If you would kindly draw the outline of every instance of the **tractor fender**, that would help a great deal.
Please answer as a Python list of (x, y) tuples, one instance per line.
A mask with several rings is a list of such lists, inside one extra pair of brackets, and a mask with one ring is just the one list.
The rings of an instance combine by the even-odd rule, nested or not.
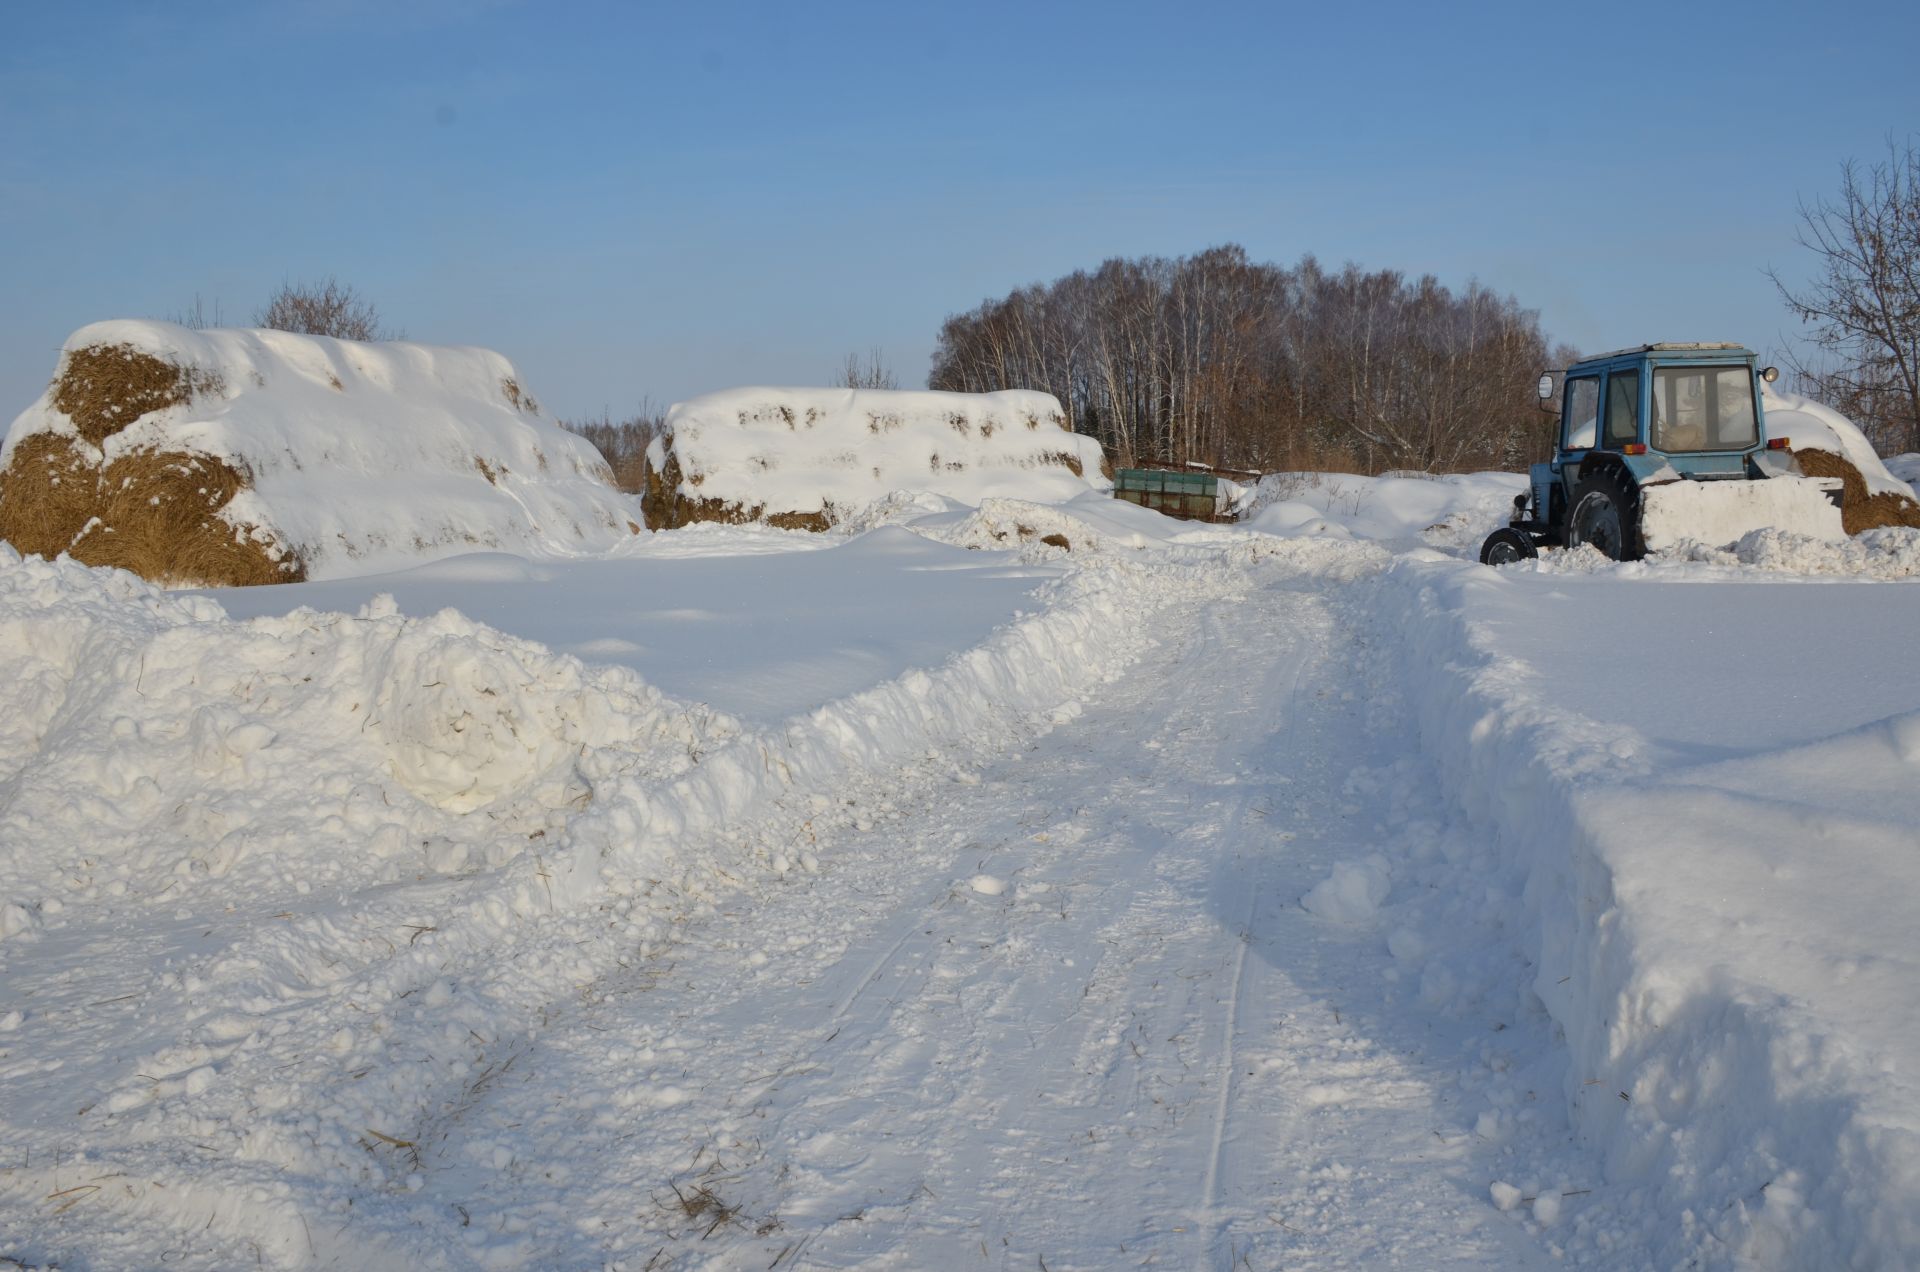
[(1634, 495), (1642, 485), (1650, 483), (1636, 473), (1623, 456), (1610, 452), (1592, 451), (1578, 465), (1577, 471), (1570, 473), (1569, 488), (1576, 488), (1583, 482), (1599, 476), (1609, 476), (1618, 482), (1622, 490)]

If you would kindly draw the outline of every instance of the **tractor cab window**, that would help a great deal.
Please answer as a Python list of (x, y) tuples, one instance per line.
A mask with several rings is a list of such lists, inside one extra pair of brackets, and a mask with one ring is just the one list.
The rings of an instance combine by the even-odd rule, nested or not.
[(1637, 370), (1611, 372), (1607, 382), (1607, 403), (1605, 429), (1605, 443), (1610, 449), (1638, 441), (1639, 374)]
[(1592, 448), (1596, 443), (1599, 397), (1599, 381), (1597, 377), (1568, 378), (1563, 421), (1563, 449), (1578, 450)]
[(1664, 367), (1654, 370), (1650, 443), (1654, 449), (1669, 452), (1736, 450), (1754, 446), (1758, 437), (1752, 371), (1743, 367)]

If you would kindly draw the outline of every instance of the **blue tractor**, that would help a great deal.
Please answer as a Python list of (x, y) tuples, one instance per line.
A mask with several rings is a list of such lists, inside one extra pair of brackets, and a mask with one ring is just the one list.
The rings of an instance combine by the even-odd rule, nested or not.
[(1827, 538), (1840, 538), (1839, 481), (1802, 476), (1785, 437), (1767, 437), (1760, 384), (1776, 379), (1775, 368), (1758, 369), (1754, 352), (1736, 344), (1661, 343), (1601, 354), (1540, 378), (1541, 409), (1559, 414), (1559, 434), (1553, 459), (1530, 467), (1530, 493), (1516, 497), (1513, 519), (1486, 539), (1479, 559), (1492, 566), (1535, 557), (1541, 548), (1591, 546), (1614, 560), (1629, 560), (1688, 540), (1721, 546), (1754, 529), (1776, 527)]

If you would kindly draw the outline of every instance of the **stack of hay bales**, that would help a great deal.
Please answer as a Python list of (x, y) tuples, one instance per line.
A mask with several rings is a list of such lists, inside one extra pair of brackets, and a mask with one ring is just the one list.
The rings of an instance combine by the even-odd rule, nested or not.
[(1769, 437), (1789, 437), (1793, 454), (1803, 474), (1816, 477), (1839, 477), (1843, 483), (1842, 519), (1844, 532), (1851, 536), (1876, 527), (1897, 526), (1920, 527), (1920, 502), (1915, 501), (1912, 488), (1889, 471), (1861, 430), (1842, 414), (1807, 398), (1767, 386), (1763, 403)]
[(192, 330), (156, 321), (115, 321), (90, 325), (69, 337), (49, 390), (14, 421), (0, 450), (0, 536), (23, 552), (124, 568), (166, 584), (240, 585), (375, 572), (480, 548), (539, 555), (601, 550), (639, 531), (637, 508), (610, 485), (605, 463), (591, 445), (542, 419), (509, 360), (488, 350), (352, 342), (266, 330)]
[(987, 394), (806, 388), (743, 388), (714, 393), (672, 407), (666, 434), (648, 450), (644, 503), (647, 526), (663, 530), (702, 521), (730, 523), (759, 522), (782, 528), (820, 530), (896, 492), (926, 492), (976, 506), (989, 497), (1058, 504), (1090, 491), (1109, 491), (1111, 473), (1098, 442), (1067, 430), (1058, 400), (1046, 393), (1014, 390)]

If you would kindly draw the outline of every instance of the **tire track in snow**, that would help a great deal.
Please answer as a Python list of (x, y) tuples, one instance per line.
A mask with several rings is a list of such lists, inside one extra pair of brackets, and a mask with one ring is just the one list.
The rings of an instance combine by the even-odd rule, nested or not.
[[(1164, 658), (1108, 690), (1085, 716), (960, 786), (925, 773), (894, 784), (900, 817), (818, 848), (825, 874), (759, 890), (685, 930), (669, 974), (640, 973), (542, 1042), (542, 1056), (471, 1112), (428, 1192), (456, 1199), (498, 1232), (482, 1261), (559, 1267), (923, 1267), (1300, 1266), (1532, 1266), (1533, 1246), (1504, 1237), (1490, 1206), (1405, 1146), (1427, 1143), (1444, 1096), (1428, 1073), (1339, 1022), (1338, 1009), (1378, 987), (1376, 965), (1316, 987), (1297, 974), (1378, 956), (1377, 941), (1329, 930), (1291, 904), (1335, 859), (1361, 850), (1334, 807), (1335, 770), (1366, 748), (1348, 718), (1336, 623), (1313, 591), (1274, 587), (1237, 608), (1166, 628)], [(989, 870), (1008, 885), (1001, 896), (972, 892), (966, 877)], [(521, 1140), (539, 1145), (539, 1169), (519, 1167), (510, 1149)]]

